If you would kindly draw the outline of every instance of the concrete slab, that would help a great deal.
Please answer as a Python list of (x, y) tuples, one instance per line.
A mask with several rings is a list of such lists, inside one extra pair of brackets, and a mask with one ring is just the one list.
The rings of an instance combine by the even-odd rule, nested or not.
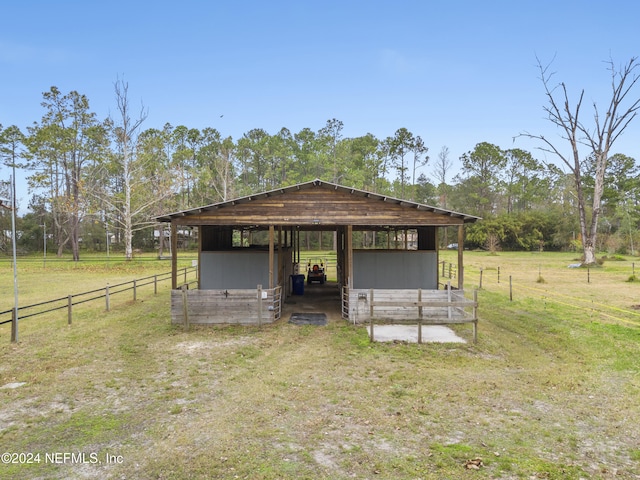
[[(378, 342), (405, 341), (411, 343), (417, 343), (418, 339), (418, 325), (374, 325), (374, 341)], [(422, 343), (430, 342), (441, 343), (467, 343), (466, 340), (460, 337), (450, 328), (445, 326), (430, 325), (422, 327)]]

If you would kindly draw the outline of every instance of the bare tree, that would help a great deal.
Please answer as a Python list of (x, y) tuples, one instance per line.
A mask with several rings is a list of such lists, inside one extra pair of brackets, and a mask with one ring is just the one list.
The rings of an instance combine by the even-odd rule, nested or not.
[(125, 257), (128, 261), (133, 258), (132, 239), (135, 231), (151, 226), (150, 211), (153, 206), (168, 196), (170, 192), (166, 178), (169, 174), (164, 165), (158, 164), (161, 160), (139, 154), (138, 141), (140, 127), (147, 117), (147, 110), (142, 106), (139, 114), (135, 119), (131, 119), (131, 111), (128, 98), (128, 84), (120, 80), (114, 83), (118, 118), (112, 121), (115, 150), (109, 162), (97, 166), (94, 177), (93, 195), (103, 203), (105, 211), (110, 212), (111, 220), (123, 230), (125, 246)]
[[(586, 124), (582, 122), (580, 115), (585, 92), (582, 90), (575, 105), (571, 105), (567, 88), (564, 82), (554, 86), (551, 82), (553, 75), (549, 70), (550, 64), (544, 67), (538, 58), (538, 66), (548, 103), (544, 108), (550, 122), (562, 131), (561, 138), (569, 142), (571, 153), (568, 155), (562, 152), (562, 148), (544, 136), (525, 133), (519, 135), (542, 141), (543, 146), (539, 148), (556, 156), (569, 168), (574, 180), (578, 199), (578, 208), (583, 247), (582, 265), (590, 265), (596, 262), (595, 253), (598, 222), (601, 211), (601, 202), (603, 194), (605, 173), (611, 149), (616, 141), (635, 117), (640, 107), (640, 98), (628, 98), (639, 78), (635, 71), (638, 66), (637, 57), (633, 57), (625, 65), (618, 69), (610, 59), (607, 63), (611, 76), (611, 98), (604, 117), (600, 112), (596, 103), (593, 103), (593, 124)], [(587, 200), (584, 181), (587, 160), (594, 162), (591, 168), (595, 171), (591, 215), (588, 219)], [(587, 155), (581, 155), (580, 147), (587, 147)]]
[[(434, 164), (433, 175), (437, 182), (436, 188), (439, 198), (439, 205), (443, 208), (447, 208), (447, 204), (449, 187), (446, 182), (448, 173), (451, 168), (453, 163), (449, 157), (450, 152), (448, 146), (443, 146), (441, 150), (438, 154), (438, 159), (435, 165)], [(441, 245), (446, 245), (448, 236), (446, 226), (438, 230), (441, 230)]]
[(452, 162), (449, 157), (449, 150), (447, 146), (443, 146), (438, 155), (438, 162), (434, 165), (433, 174), (437, 182), (437, 188), (440, 199), (440, 206), (447, 209), (447, 196), (448, 186), (446, 182), (448, 173), (452, 166)]

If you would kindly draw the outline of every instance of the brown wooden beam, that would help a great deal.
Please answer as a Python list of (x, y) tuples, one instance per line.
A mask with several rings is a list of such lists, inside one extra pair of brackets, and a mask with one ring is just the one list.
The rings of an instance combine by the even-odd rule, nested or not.
[(201, 257), (202, 249), (202, 228), (200, 225), (198, 228), (198, 251), (197, 268), (197, 272), (198, 290), (200, 290), (201, 286), (200, 282), (202, 277), (201, 264), (202, 266), (202, 255)]
[(464, 285), (464, 276), (463, 253), (464, 229), (463, 224), (458, 227), (458, 289), (463, 291)]
[(348, 276), (347, 280), (347, 284), (349, 288), (353, 288), (353, 247), (352, 243), (353, 241), (353, 228), (351, 224), (346, 227), (346, 259)]
[(269, 225), (269, 289), (274, 289), (274, 256), (275, 230), (274, 225)]
[(275, 284), (284, 286), (284, 271), (283, 238), (283, 230), (282, 225), (278, 225), (278, 230), (278, 273), (277, 280)]
[(171, 257), (172, 275), (171, 279), (172, 283), (172, 289), (177, 289), (177, 249), (178, 244), (177, 237), (177, 225), (176, 221), (172, 221), (170, 230), (171, 242)]

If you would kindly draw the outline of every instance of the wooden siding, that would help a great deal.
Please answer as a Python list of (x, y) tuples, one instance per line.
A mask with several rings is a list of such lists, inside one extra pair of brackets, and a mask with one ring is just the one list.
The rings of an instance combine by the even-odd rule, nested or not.
[[(258, 325), (265, 323), (271, 323), (279, 319), (281, 314), (282, 288), (278, 287), (274, 289), (240, 289), (218, 290), (171, 290), (171, 315), (172, 323), (185, 325), (196, 324), (235, 324)], [(185, 309), (184, 298), (187, 304)]]
[(304, 225), (320, 228), (324, 225), (334, 226), (339, 225), (379, 226), (460, 225), (465, 221), (461, 218), (437, 213), (409, 203), (405, 204), (392, 202), (385, 202), (383, 198), (370, 198), (350, 194), (346, 191), (321, 188), (308, 188), (269, 196), (263, 196), (237, 203), (230, 203), (203, 208), (201, 212), (187, 215), (174, 217), (174, 221), (181, 225), (224, 225), (231, 226), (252, 225), (263, 226), (268, 225), (299, 226)]

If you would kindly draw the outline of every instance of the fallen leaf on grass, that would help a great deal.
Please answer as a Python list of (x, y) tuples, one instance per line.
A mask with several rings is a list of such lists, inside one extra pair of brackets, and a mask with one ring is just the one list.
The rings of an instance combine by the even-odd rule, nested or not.
[(483, 466), (483, 462), (481, 458), (477, 457), (476, 458), (469, 460), (467, 460), (465, 464), (465, 468), (468, 469), (478, 470)]

